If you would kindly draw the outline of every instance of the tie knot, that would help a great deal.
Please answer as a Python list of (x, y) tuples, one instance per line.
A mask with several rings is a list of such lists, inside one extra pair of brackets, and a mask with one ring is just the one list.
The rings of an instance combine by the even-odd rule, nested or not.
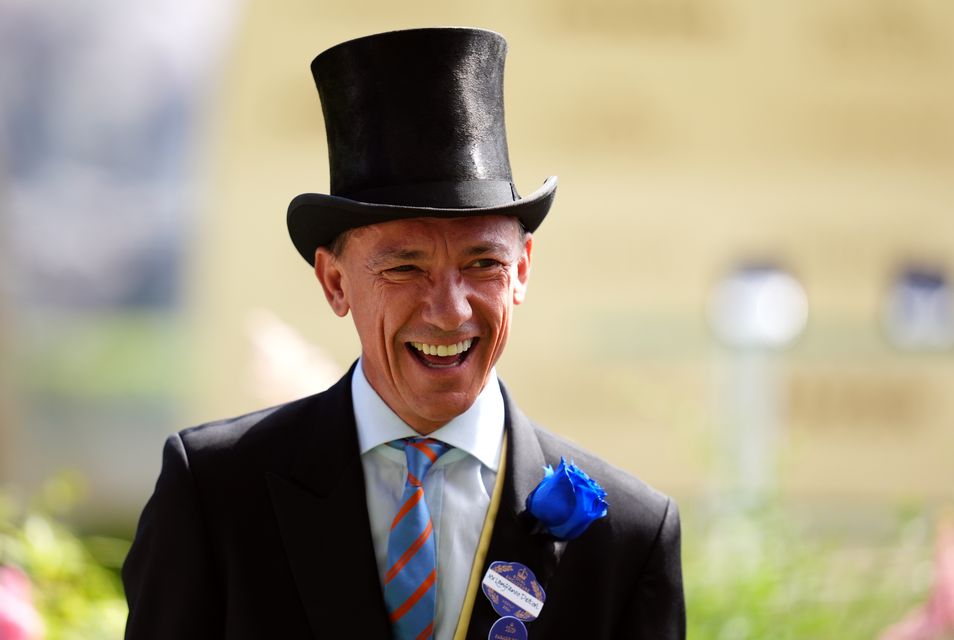
[(424, 476), (437, 459), (453, 447), (435, 439), (420, 437), (416, 437), (393, 441), (390, 445), (394, 447), (403, 449), (407, 459), (409, 475), (413, 478), (412, 483), (417, 484), (423, 481)]

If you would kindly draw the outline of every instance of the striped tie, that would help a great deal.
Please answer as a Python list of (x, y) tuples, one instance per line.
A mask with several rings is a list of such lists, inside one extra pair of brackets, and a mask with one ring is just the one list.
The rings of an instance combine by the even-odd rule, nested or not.
[(408, 473), (400, 507), (391, 525), (387, 555), (389, 568), (384, 579), (384, 594), (396, 640), (423, 640), (432, 637), (436, 602), (436, 548), (433, 535), (433, 525), (424, 496), (423, 481), (427, 472), (435, 461), (452, 447), (436, 440), (425, 438), (411, 438), (390, 443), (392, 447), (404, 449), (408, 465)]

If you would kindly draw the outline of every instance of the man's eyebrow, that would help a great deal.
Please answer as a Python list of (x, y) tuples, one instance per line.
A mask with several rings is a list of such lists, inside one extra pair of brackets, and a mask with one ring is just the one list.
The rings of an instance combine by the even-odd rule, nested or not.
[(395, 248), (393, 249), (385, 249), (370, 257), (368, 262), (371, 267), (375, 267), (394, 262), (419, 260), (424, 257), (425, 253), (421, 250)]
[[(392, 248), (385, 248), (368, 259), (368, 264), (372, 269), (397, 262), (422, 260), (427, 255), (425, 251), (418, 249)], [(508, 243), (492, 241), (487, 241), (468, 247), (463, 254), (470, 256), (493, 254), (510, 253), (511, 247)]]
[(509, 253), (511, 249), (510, 244), (499, 242), (489, 241), (470, 247), (466, 252), (466, 254), (471, 256), (489, 254)]

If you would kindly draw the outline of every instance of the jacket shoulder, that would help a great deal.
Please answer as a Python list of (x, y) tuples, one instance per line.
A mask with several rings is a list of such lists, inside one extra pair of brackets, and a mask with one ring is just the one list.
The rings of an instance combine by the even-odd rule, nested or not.
[[(585, 607), (592, 612), (604, 607), (604, 629), (591, 637), (652, 638), (662, 640), (685, 640), (685, 608), (682, 581), (679, 513), (674, 501), (633, 475), (608, 463), (572, 442), (533, 425), (547, 464), (558, 465), (561, 456), (574, 463), (605, 489), (608, 506), (607, 516), (594, 521), (584, 534), (568, 543), (561, 567), (563, 573), (574, 576), (578, 583), (605, 586), (593, 588), (602, 596)], [(586, 597), (573, 589), (573, 600)]]
[(247, 468), (286, 468), (304, 443), (310, 442), (319, 432), (327, 429), (331, 423), (337, 424), (353, 414), (350, 393), (350, 376), (346, 376), (329, 389), (317, 394), (231, 418), (210, 422), (182, 430), (171, 438), (181, 438), (183, 448), (192, 468), (210, 465), (241, 465)]
[(663, 521), (677, 513), (676, 505), (671, 498), (632, 474), (609, 463), (571, 441), (555, 434), (538, 425), (532, 424), (548, 464), (556, 467), (562, 457), (573, 463), (601, 485), (606, 492), (614, 527), (631, 533), (638, 532), (639, 537), (651, 540), (655, 538)]

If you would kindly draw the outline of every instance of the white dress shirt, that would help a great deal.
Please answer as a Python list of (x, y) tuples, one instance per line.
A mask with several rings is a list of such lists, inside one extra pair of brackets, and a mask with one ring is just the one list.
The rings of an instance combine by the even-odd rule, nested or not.
[[(504, 405), (496, 375), (492, 370), (485, 387), (471, 408), (428, 436), (455, 447), (437, 460), (424, 478), (425, 497), (434, 527), (437, 557), (435, 640), (451, 640), (454, 634), (470, 577), (474, 557), (499, 467), (504, 424)], [(359, 359), (352, 381), (353, 404), (364, 473), (371, 530), (379, 573), (382, 580), (387, 571), (387, 547), (391, 523), (400, 506), (406, 480), (407, 464), (404, 452), (386, 445), (390, 441), (419, 435), (394, 413), (368, 383)]]

